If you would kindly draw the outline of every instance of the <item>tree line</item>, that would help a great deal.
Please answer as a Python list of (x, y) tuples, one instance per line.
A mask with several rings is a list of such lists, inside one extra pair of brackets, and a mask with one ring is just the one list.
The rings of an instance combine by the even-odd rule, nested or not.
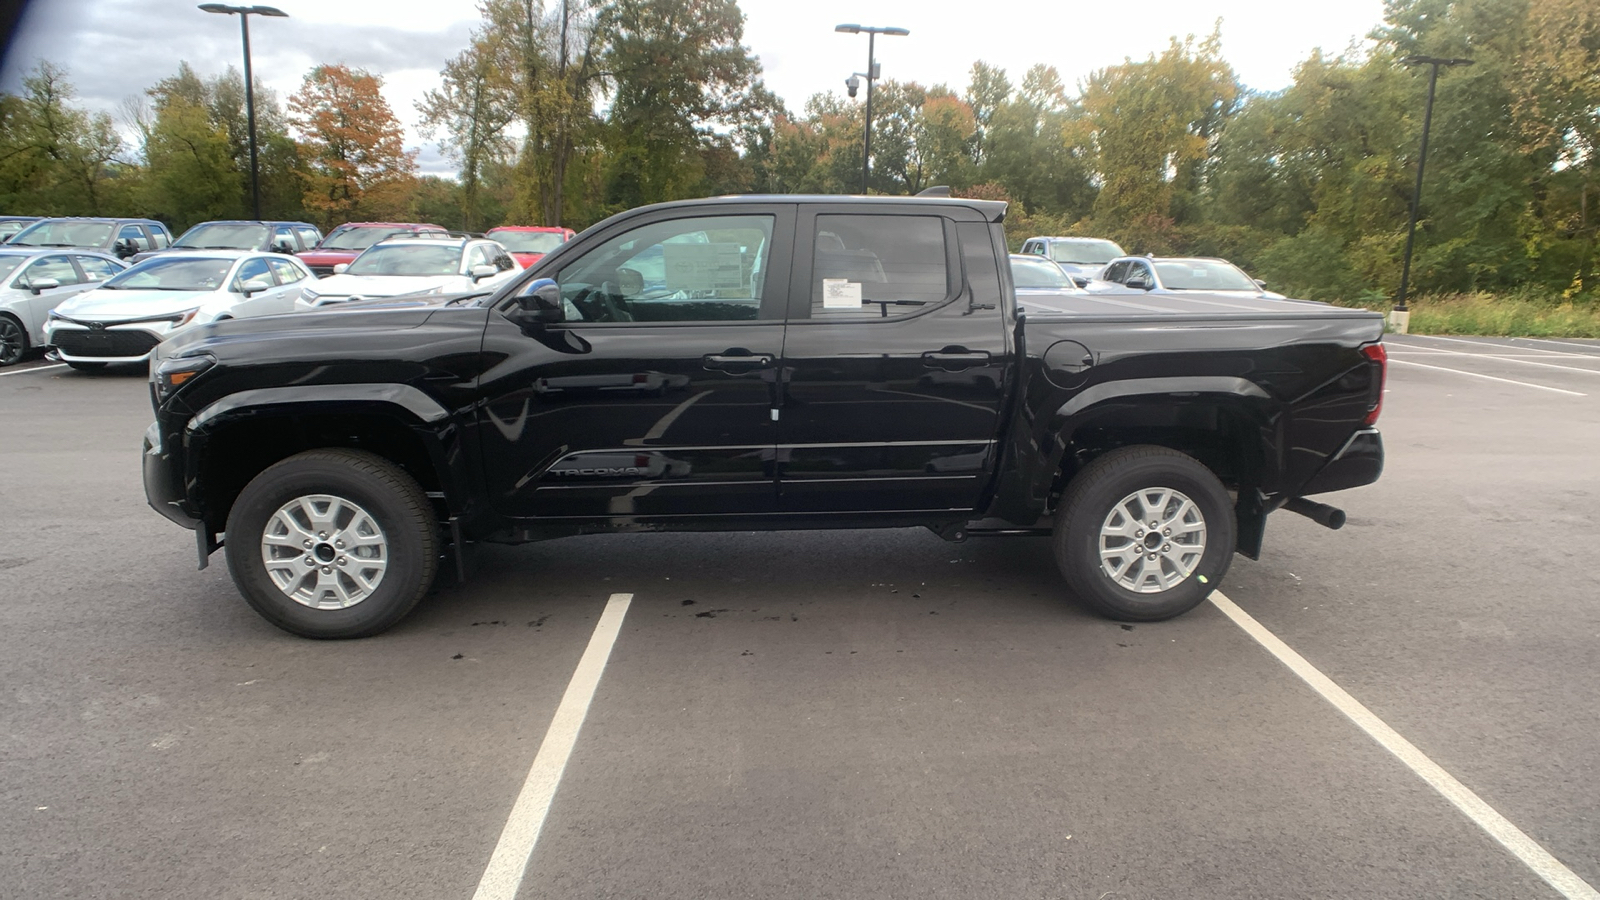
[[(974, 63), (964, 87), (886, 79), (875, 89), (871, 192), (906, 195), (942, 183), (960, 195), (1010, 200), (1009, 235), (1088, 234), (1113, 238), (1133, 253), (1223, 255), (1293, 295), (1376, 303), (1396, 288), (1417, 156), (1428, 70), (1400, 63), (1409, 54), (1472, 58), (1476, 64), (1440, 74), (1412, 282), (1423, 292), (1531, 291), (1579, 302), (1594, 301), (1600, 136), (1600, 9), (1590, 0), (1389, 0), (1368, 48), (1305, 58), (1283, 91), (1248, 92), (1221, 53), (1218, 34), (1172, 41), (1164, 51), (1093, 72), (1073, 90), (1045, 63), (1017, 73), (989, 60)], [(332, 224), (357, 219), (421, 220), (476, 231), (502, 223), (584, 225), (643, 203), (727, 193), (849, 193), (861, 189), (863, 105), (832, 92), (814, 95), (793, 111), (764, 86), (736, 0), (480, 0), (480, 24), (415, 109), (417, 123), (459, 169), (456, 179), (421, 176), (377, 74), (337, 65), (316, 66), (286, 103), (259, 86), (256, 91), (263, 215)], [(185, 64), (120, 111), (138, 138), (130, 147), (110, 116), (77, 109), (67, 74), (44, 62), (16, 96), (0, 95), (0, 208), (20, 214), (149, 214), (180, 228), (204, 219), (244, 217), (250, 206), (242, 79), (233, 71), (204, 80)]]

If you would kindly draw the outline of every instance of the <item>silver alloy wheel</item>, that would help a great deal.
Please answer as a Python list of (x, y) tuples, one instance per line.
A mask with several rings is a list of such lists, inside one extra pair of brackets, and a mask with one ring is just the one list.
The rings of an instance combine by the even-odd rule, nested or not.
[(262, 532), (261, 553), (269, 577), (284, 594), (297, 603), (314, 609), (331, 610), (348, 608), (370, 597), (383, 579), (389, 560), (388, 540), (375, 519), (360, 506), (344, 498), (325, 494), (313, 494), (292, 499), (271, 516)]
[(1193, 573), (1203, 557), (1206, 545), (1206, 523), (1199, 506), (1183, 493), (1168, 487), (1150, 487), (1131, 493), (1116, 504), (1103, 522), (1099, 539), (1099, 550), (1103, 571), (1119, 586), (1140, 593), (1161, 593), (1179, 585)]

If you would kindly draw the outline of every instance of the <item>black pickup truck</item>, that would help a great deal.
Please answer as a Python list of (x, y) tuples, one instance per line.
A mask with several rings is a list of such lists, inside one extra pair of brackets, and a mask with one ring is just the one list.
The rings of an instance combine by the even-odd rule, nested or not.
[(248, 603), (275, 625), (308, 638), (362, 637), (393, 626), (424, 596), (437, 571), (476, 541), (519, 543), (593, 532), (925, 526), (950, 541), (981, 535), (1047, 535), (1071, 593), (1113, 618), (1156, 621), (1192, 609), (1222, 580), (1234, 552), (1258, 556), (1267, 513), (1285, 507), (1337, 528), (1343, 513), (1305, 497), (1371, 483), (1382, 469), (1379, 414), (1386, 365), (1379, 314), (1306, 302), (1197, 296), (1033, 299), (1017, 308), (998, 202), (941, 198), (750, 196), (669, 203), (633, 210), (597, 224), (494, 293), (377, 301), (313, 313), (222, 322), (163, 343), (150, 366), (156, 421), (145, 435), (143, 472), (150, 505), (197, 535), (201, 567), (224, 544), (232, 576)]

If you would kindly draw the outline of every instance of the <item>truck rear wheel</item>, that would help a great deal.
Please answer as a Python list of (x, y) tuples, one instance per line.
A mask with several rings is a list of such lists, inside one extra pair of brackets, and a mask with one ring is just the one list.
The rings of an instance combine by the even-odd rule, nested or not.
[(1056, 561), (1071, 590), (1101, 613), (1116, 620), (1155, 621), (1180, 615), (1202, 602), (1219, 584), (1231, 563), (1236, 525), (1228, 493), (1216, 476), (1192, 457), (1162, 446), (1135, 446), (1115, 450), (1095, 459), (1069, 483), (1056, 514), (1052, 542)]
[(304, 452), (280, 461), (257, 475), (241, 492), (227, 519), (226, 553), (232, 578), (249, 605), (274, 625), (303, 637), (329, 639), (368, 637), (388, 629), (409, 613), (431, 585), (437, 569), (438, 543), (436, 521), (424, 491), (406, 472), (382, 457), (362, 451), (328, 449)]

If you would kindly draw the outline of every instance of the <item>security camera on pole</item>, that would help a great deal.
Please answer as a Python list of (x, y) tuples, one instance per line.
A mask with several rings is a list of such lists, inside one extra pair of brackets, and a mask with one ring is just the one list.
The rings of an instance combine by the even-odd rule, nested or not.
[(903, 28), (862, 26), (857, 24), (842, 24), (835, 27), (836, 33), (869, 33), (869, 51), (867, 73), (854, 73), (846, 82), (849, 97), (854, 98), (860, 85), (860, 78), (866, 78), (863, 169), (861, 191), (863, 195), (867, 193), (870, 164), (871, 140), (872, 92), (873, 82), (880, 77), (880, 66), (874, 61), (875, 35), (880, 34), (902, 36), (909, 35), (909, 30)]

